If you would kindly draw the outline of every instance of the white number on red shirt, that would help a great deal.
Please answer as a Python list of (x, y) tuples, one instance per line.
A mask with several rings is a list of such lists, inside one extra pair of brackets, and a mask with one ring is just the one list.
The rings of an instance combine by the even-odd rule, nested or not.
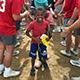
[(5, 12), (6, 0), (0, 0), (0, 12)]

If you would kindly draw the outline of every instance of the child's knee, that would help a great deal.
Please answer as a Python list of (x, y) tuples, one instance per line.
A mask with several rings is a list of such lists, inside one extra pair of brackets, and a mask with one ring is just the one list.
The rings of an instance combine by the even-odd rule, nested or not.
[(32, 59), (36, 59), (36, 53), (30, 52), (29, 55)]
[(42, 51), (44, 52), (40, 53), (40, 56), (41, 58), (46, 60), (47, 58), (47, 51)]

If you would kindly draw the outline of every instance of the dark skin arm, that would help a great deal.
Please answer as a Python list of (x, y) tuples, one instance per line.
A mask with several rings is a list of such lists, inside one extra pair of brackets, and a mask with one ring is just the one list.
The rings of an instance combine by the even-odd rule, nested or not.
[(26, 35), (30, 38), (34, 40), (38, 43), (40, 43), (40, 39), (38, 38), (33, 37), (30, 33), (32, 31), (27, 30), (26, 33)]
[(46, 29), (46, 33), (44, 34), (48, 35), (49, 39), (48, 37), (47, 40), (48, 42), (52, 36), (50, 28), (50, 27), (49, 25)]

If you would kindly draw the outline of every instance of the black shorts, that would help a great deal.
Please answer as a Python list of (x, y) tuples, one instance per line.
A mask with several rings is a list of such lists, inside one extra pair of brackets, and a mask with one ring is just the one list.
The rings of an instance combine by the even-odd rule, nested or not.
[(16, 36), (15, 35), (9, 36), (1, 35), (0, 33), (0, 42), (1, 42), (5, 45), (15, 45), (16, 43)]
[(78, 28), (74, 30), (74, 35), (76, 36), (80, 36), (80, 28)]

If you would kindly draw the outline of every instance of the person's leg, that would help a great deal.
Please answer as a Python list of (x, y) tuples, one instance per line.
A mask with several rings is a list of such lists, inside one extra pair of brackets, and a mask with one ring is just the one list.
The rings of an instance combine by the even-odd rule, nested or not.
[(4, 59), (4, 64), (6, 67), (10, 67), (11, 66), (12, 58), (13, 51), (15, 43), (16, 43), (16, 39), (15, 35), (11, 36), (4, 36), (4, 34), (2, 40), (3, 38), (3, 42), (5, 46), (5, 51), (6, 49)]
[(14, 47), (12, 45), (8, 45), (7, 47), (6, 45), (6, 51), (4, 59), (4, 64), (7, 68), (11, 66), (12, 59), (13, 49)]
[(78, 48), (80, 41), (80, 28), (77, 28), (75, 31), (75, 45), (74, 49), (78, 49)]
[[(69, 58), (71, 56), (70, 47), (71, 49), (72, 37), (71, 38), (72, 34), (71, 33), (69, 34), (65, 37), (63, 37), (61, 38), (65, 40), (62, 41), (65, 41), (66, 49), (67, 50), (61, 50), (60, 52), (64, 55), (68, 56)], [(64, 20), (64, 27), (67, 27), (67, 23), (69, 20), (69, 18), (65, 19)], [(63, 46), (62, 42), (61, 43)]]
[(3, 64), (3, 60), (4, 54), (4, 45), (1, 41), (0, 44), (0, 64)]
[(72, 39), (71, 35), (72, 37), (72, 34), (69, 34), (66, 38), (66, 51), (69, 52), (71, 47)]
[(75, 41), (75, 46), (74, 48), (76, 51), (80, 42), (80, 36), (76, 36)]
[(31, 70), (30, 75), (33, 76), (35, 75), (35, 70), (34, 66), (36, 57), (36, 52), (38, 49), (38, 44), (32, 43), (31, 46), (29, 55), (31, 58)]
[(35, 70), (34, 66), (35, 62), (35, 58), (32, 58), (31, 61), (31, 68), (30, 75), (33, 76), (35, 75)]
[(1, 75), (4, 68), (3, 60), (4, 58), (4, 46), (2, 42), (0, 42), (0, 73)]
[(70, 57), (71, 55), (70, 49), (71, 49), (72, 37), (71, 38), (72, 34), (69, 34), (66, 38), (66, 50), (62, 50), (60, 51), (62, 54), (67, 56)]
[(2, 39), (2, 41), (5, 46), (5, 51), (6, 49), (3, 62), (5, 67), (4, 71), (3, 76), (6, 77), (18, 76), (20, 73), (20, 71), (13, 71), (11, 68), (12, 59), (13, 47), (14, 49), (13, 45), (17, 42), (15, 41), (16, 39), (14, 35), (12, 36), (4, 36), (3, 34)]
[(77, 55), (79, 53), (78, 48), (80, 41), (80, 29), (79, 28), (74, 30), (75, 38), (75, 43), (74, 48), (71, 48), (71, 50), (73, 53), (73, 54)]
[[(78, 46), (80, 42), (80, 29), (78, 28), (74, 30), (75, 38), (75, 43), (74, 48), (71, 48), (72, 53), (75, 55), (77, 55), (79, 53), (78, 48)], [(70, 60), (70, 63), (74, 66), (80, 67), (80, 59), (76, 60)], [(77, 79), (76, 77), (75, 79)]]
[(45, 69), (48, 68), (47, 61), (46, 63), (47, 57), (47, 52), (46, 48), (47, 48), (45, 45), (41, 44), (38, 46), (40, 47), (40, 51), (38, 52), (40, 52), (40, 56), (39, 56), (43, 66), (44, 66)]
[[(66, 27), (68, 26), (67, 23), (68, 22), (70, 18), (64, 18), (63, 26)], [(61, 45), (66, 46), (66, 44), (65, 37), (62, 37)]]

